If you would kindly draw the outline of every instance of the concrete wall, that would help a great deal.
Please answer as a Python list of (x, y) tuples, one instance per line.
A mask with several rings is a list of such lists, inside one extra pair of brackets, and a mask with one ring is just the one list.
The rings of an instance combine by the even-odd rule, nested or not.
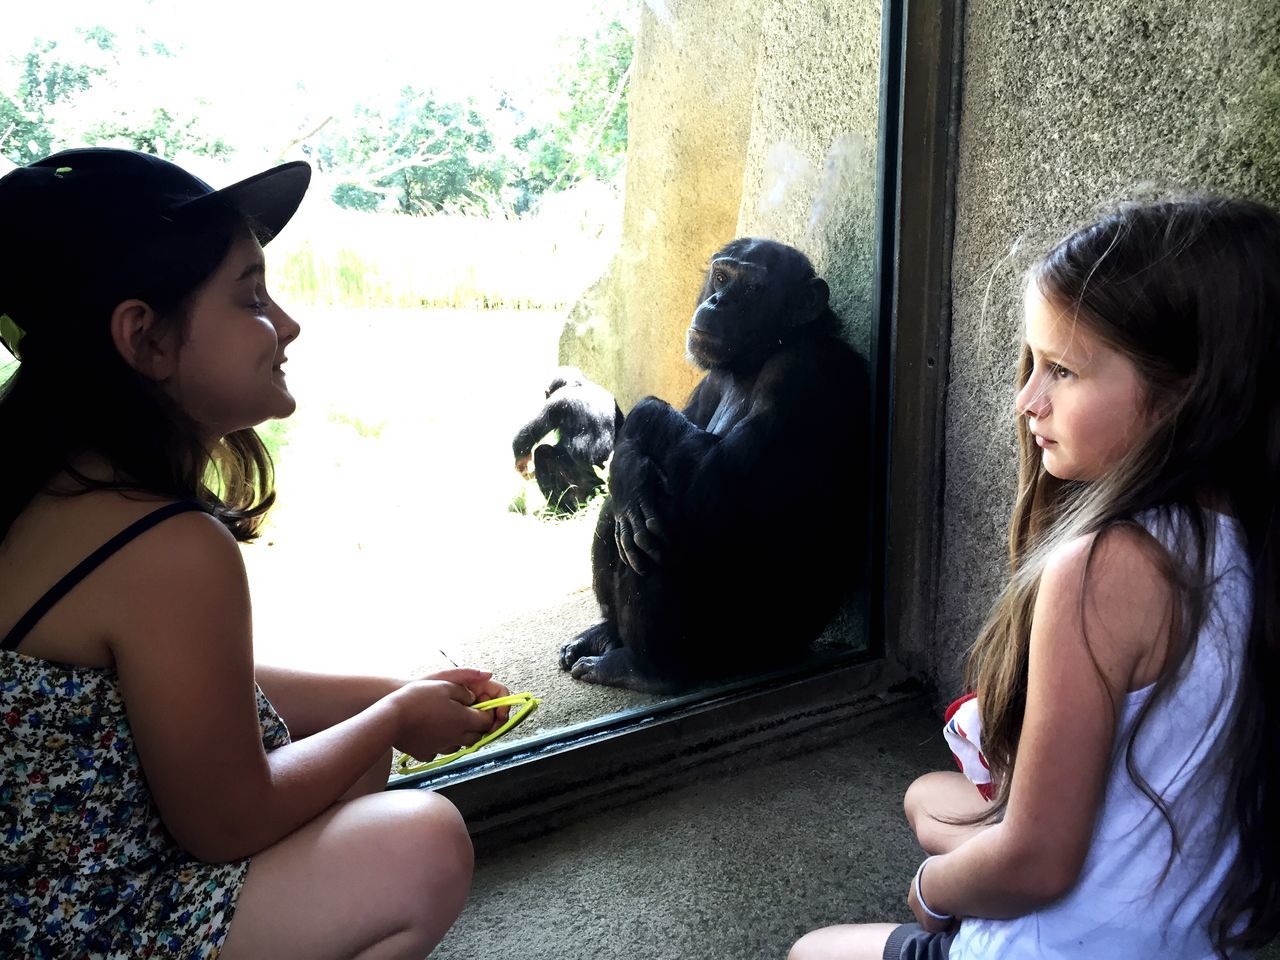
[(1280, 8), (1274, 0), (1108, 0), (966, 0), (953, 262), (953, 320), (946, 419), (946, 473), (935, 665), (942, 697), (958, 689), (960, 659), (985, 617), (1005, 574), (1004, 537), (1014, 489), (1016, 456), (1012, 414), (1014, 367), (1020, 334), (1019, 274), (1044, 247), (1109, 202), (1167, 187), (1189, 187), (1280, 201)]
[(809, 254), (832, 287), (835, 305), (851, 323), (854, 340), (865, 343), (869, 326), (876, 124), (879, 89), (880, 4), (873, 0), (654, 0), (643, 11), (630, 94), (630, 133), (622, 248), (607, 277), (575, 307), (561, 339), (561, 361), (579, 365), (613, 390), (625, 409), (650, 392), (680, 405), (701, 375), (685, 358), (684, 337), (709, 255), (733, 237), (752, 233), (792, 243)]

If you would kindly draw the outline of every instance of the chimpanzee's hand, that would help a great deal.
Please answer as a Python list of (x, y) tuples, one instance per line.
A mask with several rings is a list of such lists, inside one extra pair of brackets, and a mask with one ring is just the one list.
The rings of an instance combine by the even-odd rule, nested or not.
[(637, 494), (624, 507), (615, 503), (615, 536), (620, 558), (638, 574), (644, 575), (661, 562), (661, 552), (665, 538), (663, 528), (652, 500), (643, 494)]
[(615, 522), (615, 536), (619, 557), (638, 574), (644, 575), (661, 562), (661, 555), (666, 538), (660, 511), (669, 501), (665, 476), (651, 459), (634, 450), (616, 450), (610, 473), (610, 492)]

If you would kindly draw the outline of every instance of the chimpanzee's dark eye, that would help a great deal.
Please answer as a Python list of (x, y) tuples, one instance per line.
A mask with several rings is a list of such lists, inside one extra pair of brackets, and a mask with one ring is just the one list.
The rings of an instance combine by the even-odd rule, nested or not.
[(713, 276), (714, 282), (717, 284), (722, 284), (726, 282), (727, 278), (724, 273), (720, 271), (716, 271)]

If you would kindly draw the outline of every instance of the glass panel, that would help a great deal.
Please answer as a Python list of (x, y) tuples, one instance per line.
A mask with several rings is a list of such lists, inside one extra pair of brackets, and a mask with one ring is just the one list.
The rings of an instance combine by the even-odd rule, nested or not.
[[(287, 368), (299, 411), (290, 420), (263, 425), (277, 465), (279, 500), (263, 537), (246, 548), (260, 660), (325, 670), (418, 675), (465, 663), (489, 669), (514, 691), (533, 691), (542, 706), (496, 744), (564, 730), (623, 712), (704, 697), (729, 685), (815, 666), (866, 650), (867, 445), (876, 413), (864, 407), (857, 365), (833, 341), (801, 347), (822, 317), (820, 287), (797, 274), (787, 251), (758, 245), (711, 262), (733, 237), (767, 238), (806, 253), (828, 288), (845, 339), (867, 361), (877, 342), (873, 302), (878, 106), (881, 99), (880, 0), (754, 3), (578, 0), (548, 9), (521, 2), (382, 5), (377, 32), (303, 7), (222, 4), (213, 20), (177, 5), (68, 3), (6, 16), (0, 150), (10, 164), (85, 143), (132, 146), (176, 159), (218, 186), (286, 159), (309, 159), (316, 178), (303, 210), (266, 250), (274, 294), (303, 324)], [(512, 443), (549, 403), (599, 401), (597, 419), (613, 441), (613, 403), (630, 412), (648, 394), (672, 403), (677, 411), (706, 372), (690, 362), (689, 351), (736, 372), (712, 374), (719, 404), (689, 411), (694, 423), (658, 407), (685, 439), (674, 445), (668, 433), (625, 426), (617, 456), (608, 467), (588, 454), (566, 495), (551, 483), (557, 457), (583, 432), (567, 422), (532, 427), (535, 449)], [(606, 657), (581, 678), (562, 668), (562, 648), (601, 620), (593, 588), (617, 563), (613, 523), (596, 532), (601, 506), (651, 509), (665, 527), (662, 558), (644, 579), (626, 573), (612, 596), (609, 641), (632, 640), (647, 626), (658, 654), (609, 668), (616, 656), (585, 643), (574, 652)], [(723, 305), (693, 344), (685, 342), (701, 285), (710, 277)], [(572, 381), (548, 398), (559, 364), (575, 365), (598, 390)], [(762, 303), (719, 321), (736, 296)], [(739, 332), (753, 323), (779, 323), (747, 343)]]

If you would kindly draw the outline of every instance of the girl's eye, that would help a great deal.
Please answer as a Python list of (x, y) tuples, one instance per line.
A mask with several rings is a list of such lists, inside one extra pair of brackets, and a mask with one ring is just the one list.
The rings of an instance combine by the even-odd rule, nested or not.
[(1059, 379), (1066, 379), (1074, 375), (1072, 371), (1059, 364), (1053, 364), (1051, 368), (1051, 375), (1052, 375)]
[(270, 306), (270, 301), (256, 300), (249, 305), (249, 309), (256, 314), (265, 314)]

